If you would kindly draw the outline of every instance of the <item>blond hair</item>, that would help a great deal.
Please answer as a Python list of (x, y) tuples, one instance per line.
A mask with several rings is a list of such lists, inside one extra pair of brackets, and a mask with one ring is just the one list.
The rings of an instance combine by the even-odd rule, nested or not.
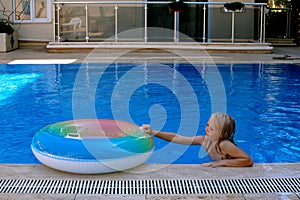
[(222, 141), (227, 140), (232, 141), (230, 142), (234, 143), (235, 125), (235, 122), (233, 118), (229, 115), (224, 113), (214, 113), (211, 115), (211, 119), (213, 120), (215, 127), (220, 134), (216, 144), (216, 149), (219, 153), (220, 151), (220, 147), (219, 145)]

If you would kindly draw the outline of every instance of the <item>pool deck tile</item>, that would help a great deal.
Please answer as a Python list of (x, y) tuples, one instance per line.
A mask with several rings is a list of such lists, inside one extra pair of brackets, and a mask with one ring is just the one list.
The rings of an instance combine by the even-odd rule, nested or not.
[(3, 200), (77, 200), (76, 195), (77, 194), (27, 194), (15, 193), (11, 194), (7, 193), (3, 194), (0, 193), (0, 199)]
[(272, 54), (254, 54), (232, 53), (210, 53), (195, 51), (187, 51), (157, 52), (129, 52), (105, 50), (101, 52), (85, 53), (87, 52), (79, 53), (48, 53), (44, 47), (36, 46), (34, 47), (30, 47), (18, 49), (14, 51), (6, 53), (0, 53), (0, 63), (8, 63), (15, 60), (23, 60), (36, 59), (43, 60), (44, 63), (48, 62), (52, 59), (60, 60), (65, 59), (74, 59), (78, 62), (84, 61), (87, 57), (91, 60), (94, 60), (98, 62), (110, 62), (118, 60), (120, 62), (142, 62), (146, 61), (151, 62), (178, 62), (180, 61), (187, 62), (216, 63), (295, 63), (300, 64), (300, 47), (275, 47)]
[[(1, 165), (0, 172), (0, 177), (3, 179), (22, 179), (41, 180), (45, 179), (56, 180), (137, 180), (150, 180), (159, 179), (176, 180), (199, 179), (236, 179), (259, 178), (300, 178), (300, 163), (283, 163), (281, 164), (256, 164), (252, 167), (248, 167), (244, 168), (240, 167), (235, 168), (231, 167), (208, 168), (195, 164), (191, 165), (179, 164), (173, 164), (169, 165), (161, 164), (145, 164), (123, 172), (118, 172), (105, 174), (91, 175), (83, 175), (67, 173), (55, 170), (52, 169), (40, 164), (30, 164), (26, 165), (6, 164)], [(72, 199), (78, 200), (85, 199), (120, 199), (137, 200), (148, 199), (152, 200), (167, 199), (186, 199), (190, 200), (195, 199), (237, 199), (254, 200), (258, 199), (275, 200), (284, 199), (299, 200), (300, 193), (270, 193), (248, 194), (204, 194), (172, 195), (149, 194), (145, 195), (114, 195), (92, 194), (7, 194), (0, 194), (0, 199), (28, 199), (32, 200), (39, 199), (63, 199), (67, 200)]]
[(146, 196), (147, 195), (139, 195), (141, 194), (135, 195), (101, 195), (87, 194), (89, 195), (78, 194), (75, 199), (76, 200), (100, 200), (98, 199), (105, 200), (117, 200), (121, 199), (132, 200), (143, 200), (147, 199)]
[(193, 200), (197, 199), (216, 200), (300, 200), (299, 195), (291, 193), (273, 193), (259, 194), (255, 193), (253, 194), (198, 194), (176, 195), (110, 195), (82, 194), (0, 194), (0, 199), (7, 200), (42, 200), (40, 199), (47, 200), (100, 200), (98, 199), (105, 200), (118, 200), (122, 199), (131, 200)]
[(266, 194), (244, 194), (245, 199), (248, 200), (278, 200), (299, 200), (299, 196), (293, 193), (270, 193)]
[(91, 180), (95, 179), (108, 180), (137, 180), (144, 179), (148, 180), (159, 179), (175, 179), (179, 180), (190, 179), (234, 179), (257, 178), (300, 178), (300, 163), (282, 163), (280, 164), (256, 164), (252, 167), (229, 167), (209, 168), (194, 164), (144, 164), (142, 165), (123, 172), (118, 172), (105, 174), (89, 175), (80, 175), (58, 171), (40, 164), (2, 164), (0, 170), (0, 177), (4, 179), (77, 179), (87, 179)]

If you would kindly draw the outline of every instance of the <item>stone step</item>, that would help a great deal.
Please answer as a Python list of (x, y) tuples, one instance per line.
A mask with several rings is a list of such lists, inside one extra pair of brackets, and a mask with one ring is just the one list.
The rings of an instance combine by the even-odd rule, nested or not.
[(187, 43), (183, 42), (175, 43), (162, 42), (164, 43), (156, 42), (146, 42), (148, 43), (140, 42), (121, 42), (117, 43), (101, 42), (91, 42), (87, 43), (81, 42), (50, 42), (47, 46), (48, 52), (78, 52), (95, 50), (112, 50), (116, 49), (121, 50), (129, 49), (141, 51), (148, 50), (152, 50), (156, 51), (161, 50), (199, 50), (211, 52), (232, 52), (255, 53), (270, 53), (273, 49), (270, 43)]
[(273, 47), (274, 46), (294, 46), (297, 44), (294, 41), (294, 39), (277, 38), (266, 38), (266, 42), (271, 43)]

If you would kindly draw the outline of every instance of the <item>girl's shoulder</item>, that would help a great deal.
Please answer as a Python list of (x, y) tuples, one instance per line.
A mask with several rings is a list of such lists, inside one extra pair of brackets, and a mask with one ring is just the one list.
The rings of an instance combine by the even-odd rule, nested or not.
[(231, 156), (231, 154), (239, 148), (231, 141), (229, 140), (225, 140), (221, 141), (219, 145), (222, 156), (222, 159), (231, 159), (235, 157)]
[(224, 140), (220, 142), (219, 145), (221, 149), (227, 148), (227, 147), (231, 148), (232, 147), (236, 147), (235, 143), (231, 142), (233, 141), (228, 140)]

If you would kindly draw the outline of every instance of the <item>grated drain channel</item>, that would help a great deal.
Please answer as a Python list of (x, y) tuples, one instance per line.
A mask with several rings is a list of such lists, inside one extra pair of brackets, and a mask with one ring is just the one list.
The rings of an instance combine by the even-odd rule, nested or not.
[(49, 193), (72, 194), (213, 194), (236, 193), (284, 193), (286, 192), (291, 193), (300, 192), (300, 178), (273, 178), (271, 179), (231, 179), (209, 180), (85, 180), (56, 180), (42, 179), (38, 180), (28, 179), (0, 179), (0, 193)]

